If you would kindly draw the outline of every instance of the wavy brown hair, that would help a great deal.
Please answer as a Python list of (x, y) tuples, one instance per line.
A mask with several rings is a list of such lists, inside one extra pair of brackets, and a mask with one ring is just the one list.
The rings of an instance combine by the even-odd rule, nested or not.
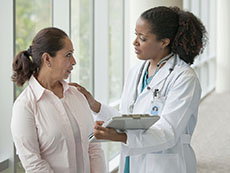
[(185, 11), (181, 10), (177, 7), (167, 7), (162, 6), (158, 7), (152, 8), (146, 11), (141, 14), (141, 18), (145, 20), (150, 24), (151, 28), (151, 32), (156, 35), (157, 39), (160, 40), (166, 38), (170, 40), (169, 48), (173, 53), (178, 54), (180, 58), (190, 65), (193, 64), (195, 57), (200, 54), (203, 50), (207, 40), (206, 31), (205, 27), (199, 19), (190, 12)]

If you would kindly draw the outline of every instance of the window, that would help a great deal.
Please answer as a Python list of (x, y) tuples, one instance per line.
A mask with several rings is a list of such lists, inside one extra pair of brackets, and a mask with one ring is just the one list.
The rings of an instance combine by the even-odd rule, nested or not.
[(110, 103), (115, 101), (119, 99), (121, 95), (123, 82), (123, 32), (123, 0), (119, 0), (113, 1), (115, 0), (110, 0), (109, 3), (109, 59), (108, 64), (109, 70), (109, 74), (108, 78), (109, 82), (108, 81), (109, 87), (109, 101)]
[[(15, 31), (16, 31), (15, 49), (16, 54), (21, 51), (27, 49), (30, 45), (35, 34), (41, 29), (52, 25), (52, 15), (51, 17), (52, 11), (52, 1), (50, 0), (29, 0), (31, 1), (23, 0), (16, 0), (16, 13), (15, 11), (16, 16), (15, 23), (16, 21), (15, 28), (16, 27)], [(26, 83), (24, 87), (16, 87), (16, 94), (15, 92), (16, 97), (20, 94), (23, 89), (24, 89), (26, 85)]]
[[(109, 0), (109, 5), (108, 3), (109, 9), (109, 30), (108, 34), (109, 34), (108, 40), (109, 44), (108, 67), (108, 92), (109, 103), (113, 106), (118, 106), (121, 95), (123, 84), (123, 57), (124, 59), (123, 52), (123, 46), (124, 48), (123, 39), (123, 32), (124, 34), (123, 27), (123, 0)], [(119, 154), (120, 150), (120, 143), (113, 142), (109, 142), (107, 147), (107, 155), (109, 160), (113, 159)]]
[(89, 0), (72, 0), (71, 3), (71, 38), (75, 49), (74, 53), (76, 61), (76, 64), (73, 71), (72, 72), (71, 77), (71, 81), (76, 82), (77, 82), (88, 89), (88, 90), (92, 92), (93, 91), (92, 80), (93, 82), (92, 72), (93, 66), (92, 55), (93, 51), (92, 46), (92, 35), (93, 31), (92, 20), (91, 13), (92, 15), (92, 10), (90, 2), (92, 2)]
[[(202, 93), (201, 97), (203, 97), (206, 95), (215, 88), (215, 79), (216, 67), (215, 69), (216, 63), (216, 32), (216, 20), (214, 20), (216, 17), (216, 11), (215, 9), (216, 5), (216, 1), (214, 0), (210, 1), (206, 0), (202, 1), (194, 0), (196, 1), (190, 1), (192, 0), (186, 1), (184, 0), (184, 8), (194, 13), (202, 22), (206, 28), (206, 29), (208, 33), (209, 42), (206, 46), (203, 53), (197, 57), (197, 58), (192, 66), (197, 74), (201, 83)], [(208, 8), (205, 7), (210, 7)]]
[[(118, 107), (123, 85), (123, 46), (123, 0), (109, 1), (105, 3), (94, 1), (94, 5), (92, 0), (71, 0), (71, 37), (75, 50), (75, 56), (77, 64), (72, 72), (71, 77), (71, 82), (77, 82), (88, 89), (93, 94), (100, 97), (100, 102), (108, 103), (113, 106)], [(103, 144), (103, 148), (106, 154), (107, 162), (113, 159), (120, 152), (120, 143), (112, 143), (108, 142)], [(99, 84), (99, 90), (95, 89), (95, 83)], [(104, 7), (102, 14), (101, 11), (102, 5)], [(97, 31), (96, 35), (92, 35)], [(108, 51), (104, 50), (108, 48)], [(94, 44), (96, 44), (96, 49)], [(95, 66), (94, 60), (96, 64)]]
[[(45, 27), (48, 27), (52, 25), (52, 0), (29, 0), (31, 1), (25, 0), (16, 0), (15, 25), (16, 36), (15, 39), (15, 50), (16, 54), (19, 52), (28, 48), (32, 42), (32, 40), (36, 33), (41, 29)], [(23, 87), (15, 87), (15, 96), (17, 97), (27, 85), (26, 83)], [(24, 172), (23, 167), (22, 168), (20, 161), (17, 165), (16, 172)]]

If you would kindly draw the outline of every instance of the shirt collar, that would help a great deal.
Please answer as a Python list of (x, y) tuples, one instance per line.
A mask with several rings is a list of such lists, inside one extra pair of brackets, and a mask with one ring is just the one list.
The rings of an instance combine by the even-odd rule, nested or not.
[(64, 80), (62, 80), (60, 81), (63, 87), (63, 93), (65, 93), (70, 87), (66, 81)]
[[(29, 85), (31, 88), (36, 98), (36, 101), (39, 101), (46, 89), (40, 85), (40, 84), (34, 76), (32, 75), (29, 81)], [(67, 82), (63, 80), (60, 81), (63, 87), (63, 94), (70, 88)]]

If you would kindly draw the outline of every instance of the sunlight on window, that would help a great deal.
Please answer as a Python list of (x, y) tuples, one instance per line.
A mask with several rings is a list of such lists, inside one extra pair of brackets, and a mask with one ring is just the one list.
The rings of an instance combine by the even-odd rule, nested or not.
[[(108, 81), (109, 86), (109, 103), (111, 103), (118, 100), (121, 96), (123, 81), (123, 0), (109, 0), (109, 62), (108, 66), (109, 72), (109, 78), (108, 76), (109, 82)], [(108, 143), (107, 149), (108, 151), (108, 159), (111, 160), (120, 152), (120, 143), (112, 142), (114, 143)]]
[(72, 0), (71, 3), (71, 37), (75, 51), (74, 54), (76, 60), (76, 64), (73, 71), (72, 72), (71, 77), (71, 81), (73, 82), (77, 82), (88, 89), (90, 91), (92, 91), (92, 72), (91, 68), (93, 64), (91, 59), (92, 51), (92, 20), (90, 15), (92, 11), (90, 12), (91, 8), (90, 7), (90, 0)]
[[(30, 45), (36, 33), (41, 29), (45, 27), (48, 27), (52, 25), (52, 0), (29, 0), (31, 1), (25, 0), (16, 0), (16, 20), (15, 18), (16, 26), (16, 31), (15, 50), (16, 54), (21, 51), (27, 49)], [(27, 85), (26, 82), (23, 87), (16, 87), (16, 91), (15, 96), (17, 97)]]
[[(93, 32), (92, 5), (90, 0), (71, 0), (71, 38), (74, 45), (75, 53), (76, 64), (72, 72), (71, 77), (71, 82), (77, 82), (88, 89), (92, 94), (93, 88), (93, 84), (92, 86), (93, 78), (93, 74), (92, 70), (93, 64), (92, 56), (93, 52), (92, 45), (93, 47)], [(108, 67), (109, 71), (108, 76), (109, 90), (109, 103), (116, 101), (120, 98), (122, 90), (123, 80), (123, 5), (123, 0), (118, 0), (114, 1), (110, 0), (109, 3), (109, 24), (108, 31), (109, 44)], [(104, 149), (108, 160), (112, 159), (119, 153), (120, 149), (120, 143), (112, 143), (108, 142), (103, 144)]]
[[(52, 25), (52, 0), (16, 0), (16, 8), (15, 17), (16, 15), (15, 23), (16, 27), (15, 32), (16, 30), (15, 37), (16, 35), (15, 42), (15, 50), (16, 54), (21, 51), (24, 50), (28, 49), (28, 48), (32, 42), (32, 40), (37, 32), (41, 29), (45, 27), (48, 27)], [(15, 87), (15, 100), (27, 85), (27, 83), (25, 83), (23, 87)], [(17, 162), (16, 172), (21, 173), (25, 172), (20, 162)]]
[(121, 95), (122, 90), (123, 78), (123, 13), (122, 0), (118, 0), (114, 1), (115, 0), (110, 0), (109, 3), (109, 62), (108, 66), (109, 68), (109, 78), (108, 76), (109, 82), (109, 103), (113, 102), (119, 99)]

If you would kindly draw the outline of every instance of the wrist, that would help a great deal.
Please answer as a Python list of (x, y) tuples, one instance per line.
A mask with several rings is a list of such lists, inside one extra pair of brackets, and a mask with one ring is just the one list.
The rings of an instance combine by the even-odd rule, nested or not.
[(122, 142), (126, 144), (127, 140), (127, 134), (125, 133), (117, 133), (117, 135), (114, 141), (117, 141)]
[(101, 104), (97, 101), (95, 100), (93, 104), (90, 105), (91, 110), (96, 113), (100, 112), (101, 106)]
[(127, 142), (127, 134), (125, 133), (123, 133), (122, 142), (126, 144)]

